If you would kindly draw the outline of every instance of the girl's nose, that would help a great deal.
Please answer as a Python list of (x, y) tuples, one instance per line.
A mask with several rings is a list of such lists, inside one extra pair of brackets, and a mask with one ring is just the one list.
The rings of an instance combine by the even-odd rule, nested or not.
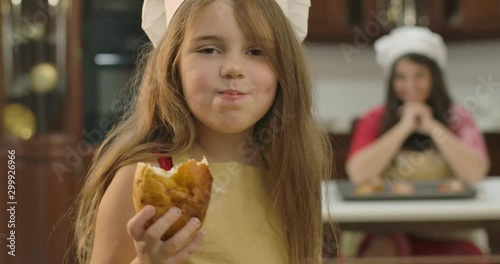
[(241, 56), (243, 55), (232, 55), (228, 54), (224, 60), (224, 61), (221, 68), (221, 76), (225, 77), (226, 78), (242, 78), (244, 75), (244, 67), (243, 62)]

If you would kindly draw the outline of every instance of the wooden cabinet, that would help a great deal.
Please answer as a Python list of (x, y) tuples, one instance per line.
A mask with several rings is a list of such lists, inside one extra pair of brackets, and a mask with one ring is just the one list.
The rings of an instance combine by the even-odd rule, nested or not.
[(500, 2), (495, 0), (473, 1), (475, 0), (455, 0), (453, 1), (433, 1), (428, 3), (428, 10), (431, 20), (430, 28), (435, 31), (443, 35), (444, 39), (453, 40), (484, 38), (500, 38)]
[[(386, 23), (379, 17), (381, 13), (376, 13), (377, 8), (375, 0), (353, 1), (343, 0), (330, 1), (328, 0), (312, 0), (309, 16), (309, 20), (308, 35), (305, 41), (316, 42), (334, 42), (347, 41), (352, 42), (356, 41), (371, 42), (373, 38), (377, 38), (388, 30), (385, 27)], [(380, 22), (376, 21), (380, 18)]]
[[(82, 144), (81, 101), (80, 22), (80, 0), (75, 0), (46, 1), (2, 1), (1, 11), (0, 32), (1, 38), (0, 71), (0, 162), (2, 169), (0, 184), (0, 263), (18, 264), (31, 263), (51, 264), (56, 263), (76, 263), (71, 248), (73, 237), (71, 228), (72, 216), (69, 210), (75, 199), (81, 177), (85, 169), (83, 159), (88, 150)], [(15, 177), (13, 185), (8, 183), (7, 178), (8, 150), (15, 150)], [(15, 244), (15, 257), (8, 254), (10, 250), (6, 244)], [(15, 206), (15, 214), (5, 213), (10, 206)], [(10, 185), (15, 187), (15, 196), (7, 192)], [(10, 239), (11, 232), (15, 232), (15, 241)], [(8, 221), (14, 221), (15, 225), (7, 225)]]
[(345, 166), (346, 165), (347, 157), (351, 142), (352, 135), (348, 134), (330, 134), (330, 136), (333, 152), (333, 157), (334, 179), (346, 179), (348, 178)]
[(477, 31), (500, 31), (500, 2), (496, 0), (484, 0), (480, 1), (468, 0), (462, 0), (460, 3), (460, 10), (463, 15), (463, 25), (461, 28), (465, 31), (470, 31), (468, 32)]
[(500, 133), (486, 133), (485, 135), (485, 139), (487, 146), (489, 156), (490, 160), (490, 170), (489, 175), (491, 175), (500, 176)]
[[(381, 36), (388, 33), (393, 28), (398, 25), (415, 23), (416, 25), (427, 26), (432, 30), (442, 35), (445, 40), (457, 40), (487, 38), (500, 38), (500, 1), (490, 0), (479, 1), (473, 0), (416, 0), (410, 1), (398, 0), (394, 1), (384, 0), (312, 0), (309, 18), (309, 31), (306, 41), (315, 42), (328, 42), (371, 43)], [(412, 3), (411, 8), (406, 8)]]

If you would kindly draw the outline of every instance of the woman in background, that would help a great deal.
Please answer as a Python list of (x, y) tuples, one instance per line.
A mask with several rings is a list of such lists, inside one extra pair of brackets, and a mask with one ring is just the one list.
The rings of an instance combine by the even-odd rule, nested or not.
[[(388, 90), (385, 105), (369, 110), (356, 124), (346, 166), (349, 177), (354, 183), (377, 181), (388, 178), (399, 180), (423, 180), (457, 178), (463, 181), (473, 183), (481, 181), (488, 171), (489, 164), (483, 136), (476, 126), (472, 116), (464, 107), (453, 103), (447, 91), (443, 73), (446, 67), (446, 47), (441, 37), (426, 28), (416, 27), (402, 27), (394, 30), (388, 35), (376, 41), (375, 46), (378, 64), (383, 68), (387, 81)], [(451, 240), (459, 239), (467, 244), (468, 252), (480, 254), (488, 250), (485, 242), (486, 238), (484, 231), (468, 231), (455, 234), (412, 234), (372, 235), (366, 236), (356, 251), (358, 255), (365, 256), (416, 255), (422, 254), (422, 243), (429, 244), (428, 240), (418, 240), (423, 237)]]

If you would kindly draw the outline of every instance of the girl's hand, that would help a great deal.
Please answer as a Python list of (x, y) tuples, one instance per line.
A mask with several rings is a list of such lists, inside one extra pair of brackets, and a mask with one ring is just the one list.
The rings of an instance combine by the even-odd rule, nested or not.
[(193, 218), (180, 230), (171, 238), (166, 241), (162, 241), (161, 236), (181, 217), (181, 211), (177, 208), (172, 208), (147, 229), (144, 228), (146, 222), (154, 216), (154, 207), (150, 206), (146, 206), (128, 221), (127, 228), (129, 234), (133, 237), (137, 255), (137, 258), (132, 262), (136, 264), (178, 264), (185, 263), (188, 259), (198, 248), (201, 244), (203, 239), (203, 233), (196, 230), (200, 227), (200, 222), (198, 218)]

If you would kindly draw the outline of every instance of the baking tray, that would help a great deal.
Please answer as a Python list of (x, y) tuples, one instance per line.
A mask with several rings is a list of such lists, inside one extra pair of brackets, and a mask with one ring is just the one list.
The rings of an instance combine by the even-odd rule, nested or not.
[(373, 194), (362, 195), (354, 194), (354, 192), (356, 185), (347, 180), (337, 180), (336, 182), (339, 192), (344, 200), (349, 201), (365, 201), (388, 200), (410, 200), (451, 199), (470, 199), (475, 197), (477, 193), (476, 187), (464, 182), (465, 190), (460, 192), (446, 193), (437, 191), (437, 186), (447, 180), (419, 181), (411, 182), (416, 191), (414, 194), (408, 195), (404, 195), (391, 192), (390, 186), (391, 182), (389, 181), (385, 182), (383, 191)]

